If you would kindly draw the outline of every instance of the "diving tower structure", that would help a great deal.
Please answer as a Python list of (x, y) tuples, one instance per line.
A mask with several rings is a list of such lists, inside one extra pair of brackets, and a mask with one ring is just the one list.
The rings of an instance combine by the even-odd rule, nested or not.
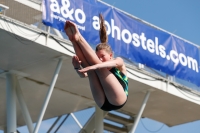
[[(0, 129), (5, 131), (6, 133), (17, 132), (16, 128), (27, 125), (29, 132), (37, 133), (42, 121), (67, 114), (71, 115), (77, 122), (81, 129), (80, 132), (85, 132), (90, 133), (94, 132), (101, 133), (104, 129), (113, 132), (128, 132), (133, 133), (137, 127), (138, 121), (142, 118), (149, 118), (163, 123), (169, 126), (173, 126), (198, 120), (200, 119), (200, 93), (194, 89), (197, 86), (193, 85), (187, 86), (183, 84), (184, 81), (179, 82), (180, 80), (168, 75), (164, 73), (160, 73), (153, 69), (149, 68), (142, 64), (134, 62), (126, 62), (126, 66), (128, 71), (129, 83), (129, 93), (128, 100), (124, 107), (116, 111), (131, 116), (127, 119), (118, 115), (100, 110), (96, 105), (92, 96), (87, 78), (79, 78), (73, 68), (71, 61), (71, 57), (75, 54), (71, 42), (67, 39), (65, 34), (51, 27), (42, 24), (42, 5), (41, 1), (27, 0), (0, 0), (0, 4), (4, 5), (8, 7), (5, 13), (0, 14), (0, 87)], [(95, 107), (96, 111), (91, 117), (85, 125), (80, 125), (77, 119), (74, 117), (73, 112), (90, 108)], [(105, 119), (123, 124), (123, 127), (117, 127), (108, 123), (104, 123), (102, 119)], [(36, 123), (35, 128), (32, 124)]]

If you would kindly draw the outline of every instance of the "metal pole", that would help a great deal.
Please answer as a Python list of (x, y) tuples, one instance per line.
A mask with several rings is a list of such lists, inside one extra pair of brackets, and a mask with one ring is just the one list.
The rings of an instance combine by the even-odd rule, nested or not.
[(52, 132), (51, 131), (60, 119), (62, 116), (59, 116), (50, 128), (47, 132), (48, 133)]
[(16, 121), (16, 93), (15, 95), (16, 91), (15, 89), (16, 85), (16, 76), (14, 74), (8, 73), (6, 75), (6, 101), (7, 117), (7, 131), (8, 133), (15, 132), (16, 132), (16, 124), (17, 126)]
[(73, 118), (81, 129), (84, 128), (82, 126), (73, 113), (69, 113), (71, 114)]
[(167, 78), (166, 87), (166, 91), (168, 92), (169, 80), (169, 75), (167, 73), (166, 78)]
[(58, 30), (54, 28), (52, 29), (57, 36), (61, 38), (63, 38), (63, 36), (59, 30), (58, 32)]
[(149, 92), (148, 90), (143, 101), (141, 108), (140, 107), (139, 114), (137, 116), (133, 126), (130, 133), (135, 133), (135, 131), (137, 127), (138, 124), (143, 112), (145, 107), (150, 94), (150, 90)]
[(41, 111), (40, 115), (38, 119), (38, 123), (37, 121), (36, 126), (34, 130), (34, 133), (37, 133), (43, 117), (47, 107), (49, 101), (54, 87), (58, 76), (59, 72), (61, 68), (63, 59), (61, 58), (60, 58), (56, 68), (56, 70), (54, 74), (53, 78), (51, 82), (51, 85), (50, 86), (44, 102), (43, 107)]
[(19, 103), (21, 108), (22, 114), (24, 118), (25, 122), (27, 125), (29, 132), (32, 133), (33, 131), (33, 123), (31, 118), (27, 107), (24, 99), (23, 94), (20, 87), (18, 80), (16, 80), (16, 92)]
[(48, 28), (45, 30), (47, 30), (46, 43), (47, 46), (48, 42), (49, 34), (50, 30), (50, 26), (45, 27)]
[(54, 132), (54, 133), (58, 133), (57, 132), (66, 120), (69, 116), (69, 114), (66, 115), (66, 116), (57, 128)]
[(95, 109), (96, 109), (95, 112), (95, 133), (103, 133), (104, 126), (103, 125), (104, 113), (96, 104)]
[(4, 132), (2, 133), (7, 133), (7, 127), (4, 127)]

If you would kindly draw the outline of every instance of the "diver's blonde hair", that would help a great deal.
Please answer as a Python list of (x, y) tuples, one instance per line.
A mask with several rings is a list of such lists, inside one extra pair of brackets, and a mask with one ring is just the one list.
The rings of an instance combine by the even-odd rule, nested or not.
[(101, 43), (96, 46), (96, 53), (98, 50), (102, 50), (103, 49), (110, 53), (112, 53), (112, 50), (109, 44), (108, 43), (108, 38), (106, 30), (106, 27), (104, 23), (104, 19), (102, 15), (103, 14), (99, 14), (99, 19), (100, 27), (99, 34)]

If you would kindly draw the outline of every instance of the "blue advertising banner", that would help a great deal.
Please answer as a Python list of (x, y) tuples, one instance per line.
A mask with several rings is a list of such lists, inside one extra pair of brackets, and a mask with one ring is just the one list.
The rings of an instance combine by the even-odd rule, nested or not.
[(200, 87), (199, 58), (199, 51), (197, 47), (183, 40), (163, 31), (142, 22), (132, 17), (127, 15), (116, 9), (95, 0), (43, 0), (43, 23), (48, 26), (50, 26), (64, 32), (64, 25), (66, 20), (70, 20), (76, 23), (81, 33), (86, 40), (93, 46), (94, 46), (100, 42), (99, 37), (99, 13), (102, 13), (105, 19), (105, 24), (106, 24), (109, 43), (114, 51), (114, 54), (145, 65), (179, 78), (193, 83)]

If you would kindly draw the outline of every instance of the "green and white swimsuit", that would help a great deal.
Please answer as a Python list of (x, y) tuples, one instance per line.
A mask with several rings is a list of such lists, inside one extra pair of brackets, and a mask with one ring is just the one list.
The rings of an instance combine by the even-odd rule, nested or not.
[(114, 67), (109, 70), (109, 71), (115, 75), (115, 76), (118, 80), (122, 86), (127, 96), (128, 96), (128, 79), (126, 75), (125, 75), (119, 70), (115, 67)]

